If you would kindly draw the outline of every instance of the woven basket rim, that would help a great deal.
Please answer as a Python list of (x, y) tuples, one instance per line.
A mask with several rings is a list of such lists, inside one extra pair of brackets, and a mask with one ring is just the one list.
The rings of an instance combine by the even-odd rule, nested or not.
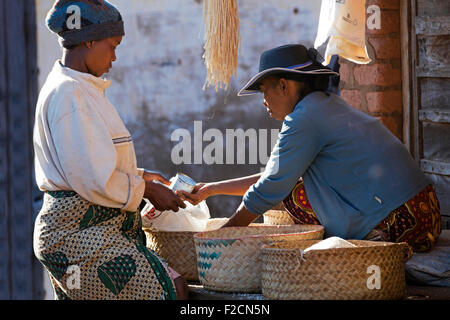
[[(399, 246), (405, 247), (409, 245), (405, 242), (398, 243), (394, 242), (375, 241), (363, 240), (356, 240), (352, 239), (350, 240), (346, 240), (354, 244), (361, 243), (366, 243), (371, 245), (351, 247), (333, 248), (315, 250), (311, 250), (305, 253), (306, 255), (319, 251), (322, 253), (330, 252), (349, 251), (354, 251), (365, 250), (375, 248), (386, 248), (390, 247)], [(261, 250), (265, 252), (282, 252), (286, 253), (291, 252), (297, 252), (301, 249), (300, 247), (294, 248), (280, 248), (272, 247), (277, 245), (278, 243), (282, 243), (283, 241), (273, 242), (261, 245)], [(318, 242), (323, 240), (298, 240), (301, 241), (314, 241)]]
[(242, 235), (235, 237), (207, 237), (208, 234), (219, 231), (217, 230), (213, 230), (209, 231), (201, 232), (194, 234), (194, 239), (203, 240), (218, 240), (216, 239), (225, 240), (233, 240), (256, 239), (269, 237), (282, 236), (284, 237), (289, 236), (297, 236), (299, 233), (304, 234), (310, 234), (324, 231), (324, 227), (321, 225), (265, 225), (261, 226), (257, 226), (235, 227), (227, 227), (226, 230), (231, 228), (235, 229), (248, 228), (272, 228), (276, 229), (285, 226), (311, 226), (312, 230), (299, 231), (286, 233), (273, 233), (267, 234), (247, 235)]
[[(142, 230), (145, 232), (155, 233), (164, 234), (176, 234), (183, 235), (181, 234), (192, 235), (198, 233), (202, 233), (206, 232), (215, 231), (219, 230), (221, 228), (216, 229), (201, 231), (170, 231), (160, 230), (150, 227), (142, 227)], [(266, 224), (260, 223), (255, 223), (258, 225), (254, 225), (254, 223), (253, 223), (248, 226), (254, 226), (259, 227), (264, 225), (265, 226), (275, 226), (273, 225)], [(288, 225), (282, 225), (285, 226), (290, 226)]]
[(144, 232), (158, 233), (162, 234), (166, 233), (167, 234), (186, 234), (191, 235), (199, 232), (195, 231), (163, 231), (150, 228), (142, 228)]

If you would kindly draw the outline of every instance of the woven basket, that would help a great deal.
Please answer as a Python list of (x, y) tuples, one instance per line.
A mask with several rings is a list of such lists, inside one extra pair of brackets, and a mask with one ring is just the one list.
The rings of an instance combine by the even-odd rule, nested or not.
[(405, 288), (404, 258), (409, 246), (405, 243), (398, 243), (350, 240), (349, 241), (358, 247), (348, 248), (336, 248), (320, 250), (311, 250), (301, 255), (300, 249), (304, 250), (319, 241), (281, 242), (262, 246), (262, 292), (265, 299), (290, 300), (299, 299), (312, 300), (388, 299), (400, 299), (404, 297)]
[[(158, 231), (147, 228), (143, 228), (147, 239), (147, 247), (159, 254), (163, 258), (165, 259), (169, 266), (178, 272), (185, 280), (198, 281), (197, 260), (194, 239), (193, 237), (196, 232), (176, 232)], [(221, 218), (211, 219), (206, 223), (206, 230), (213, 230), (221, 227), (229, 219)]]
[(287, 211), (277, 210), (269, 210), (263, 214), (264, 222), (265, 224), (272, 225), (291, 225), (295, 224), (290, 215)]
[(186, 280), (198, 281), (198, 278), (195, 246), (193, 237), (196, 232), (176, 232), (156, 231), (149, 229), (143, 229), (147, 238), (147, 247), (159, 254), (163, 258), (165, 259), (169, 266), (178, 272)]
[(313, 225), (297, 225), (285, 226), (254, 225), (246, 227), (235, 227), (225, 228), (210, 232), (197, 233), (194, 237), (196, 247), (198, 266), (198, 272), (200, 281), (206, 289), (229, 292), (261, 292), (261, 267), (260, 250), (262, 245), (266, 243), (270, 243), (277, 240), (294, 241), (310, 239), (322, 239), (324, 231), (323, 226)]

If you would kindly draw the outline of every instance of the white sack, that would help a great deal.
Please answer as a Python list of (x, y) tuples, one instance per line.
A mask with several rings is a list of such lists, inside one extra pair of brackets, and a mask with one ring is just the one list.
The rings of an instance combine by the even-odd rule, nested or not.
[(329, 64), (332, 55), (336, 54), (343, 58), (358, 64), (366, 64), (372, 61), (368, 55), (365, 43), (366, 12), (365, 5), (365, 0), (322, 0), (321, 10), (317, 36), (314, 45), (316, 49), (320, 46), (330, 37), (325, 54), (325, 64)]
[(178, 212), (170, 211), (156, 211), (152, 218), (150, 220), (144, 213), (150, 209), (151, 204), (149, 201), (141, 213), (143, 227), (150, 228), (160, 231), (179, 231), (200, 232), (206, 230), (206, 225), (210, 218), (210, 212), (205, 200), (195, 206), (188, 202), (185, 202), (186, 206), (185, 210), (180, 207)]

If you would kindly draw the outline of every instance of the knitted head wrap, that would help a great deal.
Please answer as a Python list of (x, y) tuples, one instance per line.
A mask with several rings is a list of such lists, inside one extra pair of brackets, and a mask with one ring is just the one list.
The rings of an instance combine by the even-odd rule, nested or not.
[(124, 35), (124, 26), (121, 14), (114, 6), (107, 1), (103, 0), (56, 0), (52, 9), (47, 13), (46, 24), (49, 30), (58, 35), (60, 44), (64, 47), (70, 47), (85, 42), (104, 39)]

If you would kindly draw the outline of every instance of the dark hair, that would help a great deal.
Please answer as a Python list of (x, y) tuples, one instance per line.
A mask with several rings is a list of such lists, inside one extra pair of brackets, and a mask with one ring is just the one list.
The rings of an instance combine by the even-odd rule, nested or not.
[(68, 50), (71, 50), (76, 48), (78, 45), (63, 45), (63, 49), (64, 48)]
[(309, 87), (312, 91), (327, 91), (329, 87), (330, 75), (307, 75), (288, 73), (282, 73), (273, 75), (277, 79), (285, 78), (284, 79), (307, 83)]

